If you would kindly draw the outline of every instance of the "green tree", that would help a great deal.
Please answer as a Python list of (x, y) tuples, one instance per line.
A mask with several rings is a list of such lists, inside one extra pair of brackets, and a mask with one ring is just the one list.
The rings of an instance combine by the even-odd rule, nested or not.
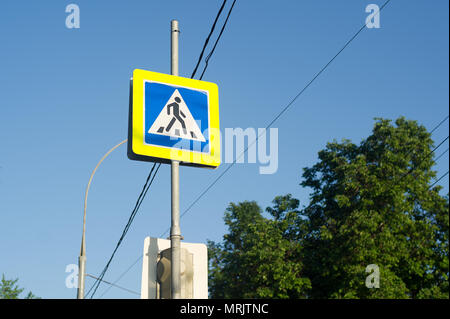
[[(377, 119), (371, 135), (358, 145), (348, 141), (328, 143), (325, 149), (319, 152), (319, 161), (311, 167), (304, 169), (301, 185), (312, 189), (309, 203), (303, 210), (298, 210), (299, 202), (289, 195), (276, 197), (272, 206), (266, 209), (270, 217), (264, 217), (260, 208), (255, 202), (231, 203), (225, 213), (225, 222), (229, 230), (221, 243), (209, 242), (210, 268), (210, 295), (214, 298), (449, 298), (449, 199), (439, 194), (440, 186), (430, 187), (435, 177), (433, 143), (430, 133), (416, 122), (400, 118), (393, 123), (389, 120)], [(366, 288), (366, 266), (376, 264), (380, 272), (380, 288)]]
[[(19, 296), (24, 290), (24, 288), (21, 288), (17, 285), (18, 279), (8, 280), (5, 278), (4, 274), (2, 274), (2, 278), (0, 282), (0, 299), (20, 299)], [(29, 292), (25, 297), (24, 299), (39, 299), (39, 298), (35, 296), (32, 292)]]
[[(309, 221), (307, 235), (303, 240), (305, 273), (312, 283), (311, 297), (318, 298), (448, 298), (448, 239), (449, 215), (448, 197), (439, 196), (440, 186), (430, 189), (430, 185), (435, 176), (431, 134), (415, 122), (399, 118), (393, 126), (389, 120), (378, 119), (370, 136), (357, 145), (349, 141), (329, 143), (325, 149), (319, 152), (319, 162), (312, 167), (304, 169), (302, 186), (312, 188), (309, 205), (302, 212)], [(366, 268), (370, 264), (377, 264), (380, 270), (380, 288), (369, 289), (365, 286)]]
[(306, 296), (306, 292), (310, 285), (309, 281), (302, 276), (301, 250), (295, 239), (298, 233), (291, 226), (299, 224), (294, 222), (299, 218), (298, 201), (289, 196), (277, 197), (274, 201), (274, 207), (267, 210), (273, 218), (266, 218), (262, 216), (261, 208), (254, 202), (231, 203), (225, 213), (225, 223), (229, 229), (229, 233), (224, 236), (224, 242), (220, 244), (209, 242), (210, 270), (209, 274), (210, 288), (210, 294), (212, 298), (301, 298)]

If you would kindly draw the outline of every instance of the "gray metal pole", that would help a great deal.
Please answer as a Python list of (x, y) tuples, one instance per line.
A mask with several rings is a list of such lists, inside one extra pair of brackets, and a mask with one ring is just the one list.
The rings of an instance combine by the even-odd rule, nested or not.
[(180, 32), (178, 26), (178, 21), (176, 20), (172, 20), (171, 23), (171, 74), (177, 76), (179, 75), (178, 66), (178, 46), (179, 40), (178, 42)]
[(85, 278), (85, 271), (86, 257), (84, 254), (80, 254), (78, 261), (79, 271), (78, 278), (78, 282), (77, 299), (84, 299)]
[(77, 299), (84, 299), (85, 277), (86, 254), (85, 238), (86, 222), (86, 204), (87, 196), (85, 196), (84, 212), (83, 221), (82, 241), (81, 244), (80, 255), (78, 259), (78, 280)]
[[(179, 197), (179, 162), (172, 159), (171, 166), (171, 228), (170, 232), (171, 248), (171, 299), (181, 299), (181, 248), (180, 250), (181, 233), (179, 221), (180, 220)], [(179, 34), (178, 21), (173, 19), (171, 22), (171, 74), (177, 76), (178, 76), (178, 38)]]

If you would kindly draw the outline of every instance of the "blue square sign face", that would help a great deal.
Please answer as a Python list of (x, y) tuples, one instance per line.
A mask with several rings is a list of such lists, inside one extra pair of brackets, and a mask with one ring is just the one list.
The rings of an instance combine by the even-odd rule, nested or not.
[(150, 81), (144, 81), (144, 143), (150, 145), (187, 150), (195, 152), (206, 153), (210, 153), (209, 115), (208, 108), (208, 92), (184, 87), (176, 86)]

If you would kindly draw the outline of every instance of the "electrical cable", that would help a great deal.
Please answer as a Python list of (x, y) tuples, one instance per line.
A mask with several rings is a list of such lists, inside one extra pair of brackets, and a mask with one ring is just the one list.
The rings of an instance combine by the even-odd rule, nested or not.
[(217, 14), (209, 33), (206, 39), (201, 52), (198, 59), (197, 63), (192, 73), (191, 78), (194, 78), (195, 75), (203, 57), (203, 55), (205, 51), (211, 37), (214, 31), (218, 20), (225, 5), (227, 1), (228, 0), (224, 0)]
[(430, 131), (430, 135), (431, 134), (441, 126), (449, 117), (449, 115), (447, 115), (441, 122)]
[(447, 149), (436, 158), (435, 159), (435, 163), (437, 161), (450, 150), (449, 149), (448, 147)]
[[(142, 258), (142, 253), (124, 272), (112, 283), (115, 284), (122, 279), (124, 275), (130, 271)], [(100, 299), (110, 290), (111, 286), (107, 288), (106, 288), (104, 292), (100, 295), (99, 299)]]
[(442, 179), (449, 174), (449, 170), (437, 180), (428, 188), (430, 189), (435, 185)]
[(214, 52), (219, 41), (224, 31), (234, 6), (236, 2), (236, 0), (234, 0), (228, 12), (227, 16), (220, 32), (212, 49), (210, 53), (206, 56), (205, 61), (205, 66), (203, 70), (199, 79), (199, 80), (203, 80), (202, 79), (206, 70), (208, 66), (209, 61)]
[(113, 286), (120, 289), (128, 292), (134, 294), (139, 295), (141, 294), (137, 292), (130, 289), (125, 288), (115, 284), (101, 279), (92, 275), (88, 274), (85, 275), (88, 277), (90, 277), (97, 280), (100, 280), (105, 283), (111, 286)]
[(426, 154), (420, 162), (415, 166), (410, 168), (408, 172), (401, 176), (397, 182), (399, 182), (405, 177), (411, 174), (426, 158), (432, 154), (449, 139), (449, 136), (448, 136), (443, 140), (433, 149), (427, 154)]

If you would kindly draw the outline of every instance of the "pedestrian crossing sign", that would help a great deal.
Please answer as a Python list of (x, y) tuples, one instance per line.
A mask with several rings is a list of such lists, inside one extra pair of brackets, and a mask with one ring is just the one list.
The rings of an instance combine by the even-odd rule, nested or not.
[(216, 168), (220, 165), (220, 136), (218, 102), (218, 86), (213, 83), (159, 73), (137, 69), (135, 69), (131, 83), (130, 96), (128, 155), (129, 159), (157, 162), (169, 163), (173, 160), (180, 161), (180, 165)]

